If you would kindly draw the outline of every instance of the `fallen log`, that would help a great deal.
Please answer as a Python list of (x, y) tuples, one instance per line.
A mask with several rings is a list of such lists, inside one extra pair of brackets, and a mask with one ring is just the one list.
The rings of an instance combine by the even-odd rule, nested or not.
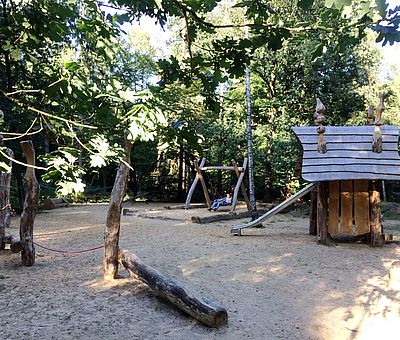
[(10, 234), (6, 234), (3, 240), (5, 244), (9, 244), (10, 246), (10, 250), (14, 253), (18, 253), (22, 251), (23, 250), (23, 246), (21, 241), (14, 235)]
[(173, 279), (166, 276), (142, 261), (135, 255), (131, 254), (125, 250), (120, 250), (118, 258), (120, 264), (124, 266), (129, 272), (131, 276), (145, 283), (160, 297), (166, 300), (184, 312), (210, 327), (219, 327), (228, 323), (228, 315), (225, 308), (208, 300), (202, 299), (195, 296)]

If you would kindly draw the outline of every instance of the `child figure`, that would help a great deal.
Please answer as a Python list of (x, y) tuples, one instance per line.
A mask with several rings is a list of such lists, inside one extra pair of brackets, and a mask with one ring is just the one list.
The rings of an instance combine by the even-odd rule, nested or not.
[(210, 209), (208, 210), (212, 210), (216, 211), (220, 206), (226, 206), (231, 204), (232, 203), (232, 199), (230, 194), (229, 193), (225, 196), (227, 197), (224, 197), (214, 200), (212, 204)]

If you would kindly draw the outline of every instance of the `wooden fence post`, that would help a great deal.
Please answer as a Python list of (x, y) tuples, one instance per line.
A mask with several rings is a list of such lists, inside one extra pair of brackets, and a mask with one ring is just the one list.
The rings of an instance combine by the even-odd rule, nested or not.
[(26, 170), (25, 179), (25, 189), (26, 193), (20, 220), (20, 238), (23, 248), (21, 255), (22, 263), (25, 266), (33, 266), (35, 262), (35, 250), (33, 242), (33, 233), (34, 221), (36, 216), (40, 190), (38, 184), (35, 174), (35, 170), (33, 166), (35, 166), (35, 150), (32, 141), (21, 141), (20, 145), (26, 157), (28, 166)]

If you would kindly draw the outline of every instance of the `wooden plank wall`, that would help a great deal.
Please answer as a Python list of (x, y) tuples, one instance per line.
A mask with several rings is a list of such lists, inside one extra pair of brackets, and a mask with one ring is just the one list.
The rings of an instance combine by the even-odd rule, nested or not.
[(370, 213), (369, 180), (351, 180), (347, 181), (329, 181), (329, 204), (328, 227), (328, 231), (330, 235), (362, 235), (370, 232)]

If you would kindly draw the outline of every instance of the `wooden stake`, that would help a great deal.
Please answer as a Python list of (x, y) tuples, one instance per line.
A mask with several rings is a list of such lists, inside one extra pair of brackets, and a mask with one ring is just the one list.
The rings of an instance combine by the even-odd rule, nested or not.
[(383, 123), (382, 118), (382, 114), (385, 109), (384, 102), (385, 97), (382, 93), (380, 96), (380, 102), (376, 110), (375, 126), (374, 131), (374, 138), (372, 148), (373, 152), (377, 153), (381, 153), (382, 151), (382, 137), (381, 126)]
[(210, 201), (208, 190), (204, 179), (202, 173), (201, 169), (198, 165), (196, 161), (195, 160), (194, 164), (198, 177), (201, 183), (206, 202), (208, 209), (212, 208), (211, 207), (211, 199)]
[[(184, 207), (185, 209), (189, 209), (190, 204), (192, 196), (199, 180), (199, 176), (196, 168), (197, 161), (194, 161), (194, 163), (196, 170), (196, 174), (192, 184), (188, 193)], [(202, 168), (204, 165), (205, 164), (206, 158), (203, 157), (201, 161), (200, 166), (197, 165), (197, 168), (198, 167)], [(208, 208), (210, 208), (209, 206)]]
[(230, 211), (232, 213), (234, 212), (237, 202), (238, 195), (239, 189), (240, 188), (244, 197), (247, 207), (248, 211), (250, 211), (251, 207), (249, 199), (243, 182), (243, 178), (244, 178), (247, 166), (248, 160), (249, 159), (245, 158), (243, 164), (241, 173), (237, 167), (237, 164), (235, 160), (232, 160), (232, 163), (235, 169), (235, 172), (238, 179), (238, 181), (235, 187), (234, 193), (232, 201), (232, 205)]
[(125, 137), (125, 156), (119, 166), (112, 191), (108, 210), (106, 226), (104, 233), (104, 258), (103, 262), (104, 276), (106, 280), (116, 279), (118, 274), (118, 251), (120, 227), (120, 222), (123, 199), (125, 195), (129, 169), (128, 165), (130, 161), (131, 141)]
[(125, 250), (119, 251), (119, 261), (129, 272), (132, 277), (141, 281), (148, 285), (155, 294), (171, 303), (182, 311), (186, 313), (210, 327), (218, 327), (228, 324), (228, 315), (226, 309), (219, 305), (197, 297), (176, 281), (168, 277), (141, 261), (136, 255), (132, 254)]
[[(20, 238), (23, 248), (21, 255), (22, 263), (25, 266), (33, 266), (35, 262), (35, 250), (33, 242), (33, 233), (34, 221), (36, 216), (39, 197), (39, 191), (40, 191), (33, 167), (27, 167), (25, 177), (26, 182), (25, 185), (25, 190), (26, 194), (20, 221)], [(35, 166), (35, 150), (32, 141), (21, 141), (20, 145), (24, 153), (27, 160), (27, 164), (30, 165)]]

